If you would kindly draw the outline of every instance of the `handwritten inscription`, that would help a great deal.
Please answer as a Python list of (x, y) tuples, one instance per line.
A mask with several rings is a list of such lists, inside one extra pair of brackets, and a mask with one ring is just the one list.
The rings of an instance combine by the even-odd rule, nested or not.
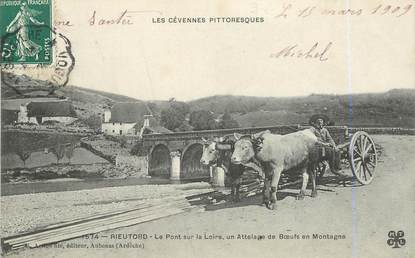
[(270, 58), (292, 58), (316, 60), (323, 62), (328, 60), (328, 55), (329, 51), (333, 44), (334, 43), (330, 42), (326, 45), (321, 47), (321, 45), (318, 41), (314, 45), (308, 48), (303, 48), (301, 47), (297, 44), (287, 46), (280, 50), (274, 53), (271, 53)]
[(125, 9), (120, 14), (113, 17), (107, 18), (109, 17), (100, 17), (96, 10), (94, 10), (89, 20), (88, 21), (90, 26), (95, 26), (122, 25), (132, 25), (134, 24), (133, 20), (133, 16), (139, 14), (148, 14), (155, 13), (162, 16), (162, 12), (155, 10), (150, 10), (132, 11)]
[(254, 3), (251, 8), (251, 13), (257, 15), (268, 15), (277, 18), (292, 18), (290, 17), (303, 18), (317, 16), (323, 16), (327, 17), (336, 16), (359, 16), (363, 15), (376, 16), (395, 17), (397, 18), (409, 14), (409, 12), (413, 10), (413, 4), (395, 5), (397, 4), (379, 4), (369, 8), (352, 7), (346, 8), (330, 8), (318, 6), (302, 6), (294, 4), (283, 4), (277, 7), (262, 6), (257, 3)]
[(113, 25), (132, 25), (133, 21), (131, 20), (131, 16), (129, 11), (127, 10), (122, 11), (118, 16), (111, 18), (98, 17), (97, 11), (94, 10), (89, 20), (89, 25), (92, 26), (96, 25), (100, 26)]
[(387, 5), (383, 5), (379, 4), (376, 8), (375, 7), (371, 13), (373, 15), (393, 15), (397, 17), (398, 17), (402, 16), (406, 14), (412, 9), (412, 6), (413, 5), (409, 4), (405, 6)]
[(57, 20), (59, 21), (54, 21), (54, 26), (59, 27), (70, 27), (74, 25), (70, 22), (72, 21), (66, 20)]

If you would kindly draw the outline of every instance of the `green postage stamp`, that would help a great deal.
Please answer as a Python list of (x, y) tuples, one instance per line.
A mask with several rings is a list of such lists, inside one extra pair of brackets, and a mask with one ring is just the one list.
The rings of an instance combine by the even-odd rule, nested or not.
[(52, 17), (52, 0), (0, 0), (0, 11), (1, 61), (2, 64), (50, 64), (52, 61), (52, 33), (51, 29)]

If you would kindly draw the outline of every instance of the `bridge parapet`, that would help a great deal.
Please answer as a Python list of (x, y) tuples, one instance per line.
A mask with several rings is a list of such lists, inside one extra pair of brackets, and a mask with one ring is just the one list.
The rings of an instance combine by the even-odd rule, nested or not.
[[(269, 130), (273, 133), (278, 134), (286, 134), (309, 128), (309, 126), (295, 125), (283, 125), (281, 126), (253, 127), (249, 128), (241, 128), (225, 129), (211, 130), (193, 131), (181, 132), (158, 134), (149, 134), (143, 135), (143, 141), (146, 142), (167, 141), (190, 140), (200, 140), (202, 137), (207, 138), (219, 137), (234, 134), (232, 133), (250, 134), (254, 134), (262, 131)], [(348, 129), (346, 126), (329, 126), (331, 127), (326, 127), (330, 132), (337, 143), (342, 143), (345, 141), (345, 137), (347, 137)]]

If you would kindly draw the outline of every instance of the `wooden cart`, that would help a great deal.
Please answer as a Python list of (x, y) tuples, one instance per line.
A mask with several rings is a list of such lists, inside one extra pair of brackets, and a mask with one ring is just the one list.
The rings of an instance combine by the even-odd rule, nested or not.
[[(336, 165), (339, 169), (344, 164), (348, 164), (356, 180), (363, 185), (366, 185), (371, 183), (374, 177), (377, 164), (378, 160), (377, 151), (375, 144), (373, 140), (369, 135), (369, 134), (363, 131), (359, 131), (350, 136), (350, 141), (343, 143), (339, 144), (337, 148), (340, 152), (341, 157)], [(321, 178), (324, 174), (324, 166), (321, 162), (318, 168), (318, 178)]]

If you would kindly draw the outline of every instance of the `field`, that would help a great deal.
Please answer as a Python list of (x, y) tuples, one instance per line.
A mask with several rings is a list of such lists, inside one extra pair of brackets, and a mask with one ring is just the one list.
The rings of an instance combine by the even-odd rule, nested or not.
[(1, 133), (1, 139), (2, 155), (10, 153), (31, 152), (42, 151), (46, 148), (48, 149), (56, 147), (58, 145), (67, 144), (71, 143), (76, 145), (79, 141), (82, 136), (70, 134), (52, 133), (29, 132), (15, 131), (6, 132)]
[[(26, 168), (31, 168), (45, 166), (53, 164), (57, 162), (54, 154), (50, 152), (46, 153), (44, 151), (32, 152), (30, 156), (26, 161)], [(81, 164), (104, 163), (109, 163), (106, 160), (92, 153), (85, 149), (81, 148), (76, 148), (70, 161), (70, 164)], [(17, 155), (13, 153), (1, 155), (2, 170), (14, 168), (23, 168), (23, 163), (21, 159)], [(60, 163), (68, 163), (69, 161), (68, 157), (63, 157)]]
[[(296, 201), (293, 195), (299, 191), (295, 189), (282, 190), (278, 195), (277, 210), (271, 211), (260, 205), (260, 196), (246, 198), (240, 203), (234, 204), (225, 202), (207, 206), (205, 211), (200, 213), (193, 212), (99, 234), (97, 239), (87, 239), (79, 238), (63, 242), (63, 247), (78, 244), (108, 244), (118, 242), (144, 243), (144, 249), (88, 248), (68, 248), (62, 249), (54, 247), (23, 250), (17, 253), (9, 253), (6, 257), (124, 257), (130, 256), (151, 257), (367, 257), (414, 257), (415, 251), (413, 246), (415, 231), (413, 220), (415, 213), (415, 162), (413, 155), (415, 148), (415, 136), (395, 136), (375, 135), (374, 140), (383, 147), (383, 153), (373, 182), (366, 186), (343, 184), (333, 176), (329, 174), (325, 185), (318, 185), (319, 195), (314, 199), (308, 195), (303, 201)], [(392, 230), (401, 230), (405, 232), (406, 245), (395, 249), (387, 245), (388, 233)], [(154, 238), (145, 240), (117, 240), (98, 237), (106, 235), (145, 233)], [(212, 239), (190, 240), (154, 239), (155, 235), (166, 237), (167, 234), (193, 236), (197, 234)], [(68, 207), (77, 205), (78, 192), (66, 192), (61, 195)], [(2, 200), (2, 207), (10, 207), (11, 211), (19, 207), (23, 215), (25, 211), (23, 204), (10, 206), (7, 200), (13, 201), (13, 196)], [(236, 239), (238, 234), (264, 236), (262, 240)], [(96, 205), (95, 201), (83, 198), (78, 201), (84, 205)], [(38, 199), (41, 194), (18, 197)], [(138, 188), (134, 194), (138, 199), (142, 193)], [(56, 207), (44, 209), (44, 214), (55, 209)], [(302, 235), (309, 235), (311, 239), (301, 239)], [(127, 199), (120, 198), (119, 202), (128, 203)], [(225, 239), (233, 235), (235, 239)], [(56, 204), (61, 203), (55, 198)]]

